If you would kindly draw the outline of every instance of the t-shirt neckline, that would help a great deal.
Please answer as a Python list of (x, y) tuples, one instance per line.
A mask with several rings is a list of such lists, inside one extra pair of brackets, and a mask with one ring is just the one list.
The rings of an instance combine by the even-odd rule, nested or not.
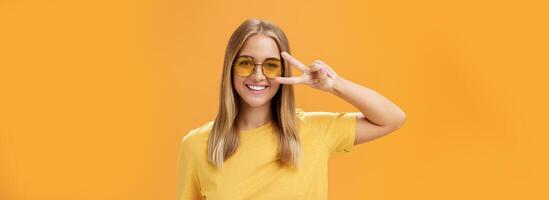
[(269, 121), (269, 122), (258, 127), (252, 129), (244, 130), (239, 131), (242, 133), (249, 133), (260, 132), (271, 127), (273, 122), (271, 121)]

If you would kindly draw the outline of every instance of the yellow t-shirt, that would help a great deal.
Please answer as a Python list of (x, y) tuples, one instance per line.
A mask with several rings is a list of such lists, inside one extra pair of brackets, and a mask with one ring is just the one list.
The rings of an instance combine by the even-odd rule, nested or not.
[(234, 154), (224, 162), (222, 169), (216, 169), (207, 159), (207, 140), (214, 121), (207, 122), (200, 127), (192, 130), (182, 139), (179, 152), (177, 174), (177, 200), (193, 200), (197, 199), (220, 200), (243, 200), (247, 199), (270, 200), (327, 200), (328, 172), (328, 159), (334, 152), (350, 152), (354, 146), (357, 112), (305, 112), (297, 107), (296, 112), (301, 130), (299, 134), (302, 152), (300, 168), (294, 169), (284, 167), (275, 159), (278, 147), (272, 122), (268, 123), (256, 128), (240, 132), (240, 145)]

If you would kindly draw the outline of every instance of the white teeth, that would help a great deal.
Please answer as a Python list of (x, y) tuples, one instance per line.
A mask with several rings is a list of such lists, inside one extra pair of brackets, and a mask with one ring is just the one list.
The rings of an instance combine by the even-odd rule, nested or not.
[(253, 90), (259, 91), (264, 89), (267, 87), (265, 86), (259, 86), (247, 85), (247, 87)]

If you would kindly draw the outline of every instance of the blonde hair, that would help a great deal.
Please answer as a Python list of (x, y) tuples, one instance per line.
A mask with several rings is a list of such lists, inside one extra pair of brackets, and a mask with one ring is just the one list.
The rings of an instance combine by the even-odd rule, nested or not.
[[(287, 37), (281, 29), (270, 21), (258, 19), (248, 19), (238, 26), (231, 36), (228, 43), (225, 53), (221, 80), (218, 112), (208, 139), (208, 159), (212, 164), (218, 168), (222, 168), (224, 161), (234, 154), (239, 144), (239, 133), (236, 127), (235, 120), (238, 114), (240, 104), (238, 94), (233, 86), (232, 77), (232, 64), (247, 38), (254, 34), (262, 34), (271, 37), (276, 43), (280, 52), (284, 51), (290, 53), (290, 49)], [(299, 130), (294, 103), (294, 92), (292, 84), (281, 84), (278, 91), (273, 97), (271, 101), (271, 105), (272, 121), (276, 132), (278, 144), (278, 153), (277, 158), (283, 166), (299, 167), (301, 149), (298, 134)], [(291, 69), (289, 63), (283, 59), (283, 76), (291, 76)]]

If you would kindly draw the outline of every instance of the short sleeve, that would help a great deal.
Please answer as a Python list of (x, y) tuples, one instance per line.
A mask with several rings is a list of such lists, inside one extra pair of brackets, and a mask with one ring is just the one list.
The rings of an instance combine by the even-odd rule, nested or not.
[(181, 141), (179, 149), (177, 164), (177, 195), (176, 193), (177, 200), (197, 200), (202, 199), (201, 197), (200, 188), (197, 176), (197, 168), (195, 164), (196, 160), (193, 156), (190, 146), (189, 139), (191, 134), (187, 134)]
[(331, 153), (340, 152), (351, 152), (354, 145), (356, 134), (356, 116), (359, 112), (303, 112), (299, 115), (305, 120), (308, 121), (309, 125), (314, 133), (312, 134), (320, 134), (323, 138), (331, 152)]

